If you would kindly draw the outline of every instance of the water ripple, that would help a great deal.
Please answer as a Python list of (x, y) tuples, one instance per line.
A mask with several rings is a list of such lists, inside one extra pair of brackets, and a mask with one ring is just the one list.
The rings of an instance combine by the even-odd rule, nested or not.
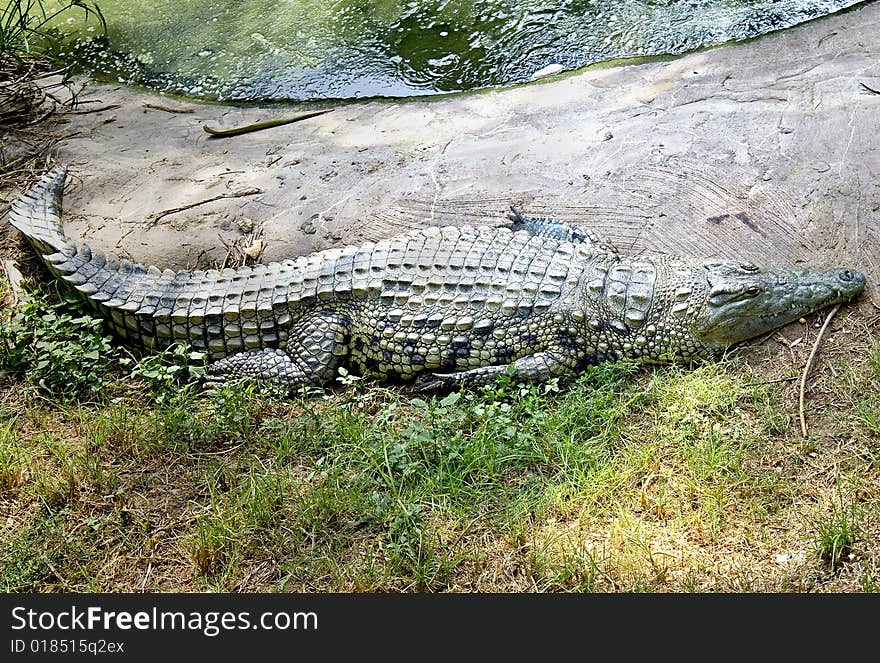
[(102, 4), (109, 26), (106, 38), (93, 39), (94, 26), (63, 24), (76, 38), (67, 53), (100, 77), (191, 97), (220, 100), (296, 100), (432, 94), (525, 82), (537, 71), (554, 63), (570, 69), (615, 58), (683, 53), (701, 47), (750, 38), (858, 4), (860, 0), (500, 0), (430, 0), (426, 2), (383, 0), (338, 0), (332, 3), (315, 0), (187, 0), (117, 0)]

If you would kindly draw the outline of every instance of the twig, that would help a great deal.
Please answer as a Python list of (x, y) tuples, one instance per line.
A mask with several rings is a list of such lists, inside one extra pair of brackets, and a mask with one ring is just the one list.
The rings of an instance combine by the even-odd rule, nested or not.
[(138, 359), (134, 356), (130, 350), (128, 350), (125, 346), (119, 345), (120, 349), (136, 364), (138, 363)]
[(793, 348), (790, 342), (779, 332), (774, 332), (776, 340), (786, 346), (789, 350), (791, 357), (794, 362), (795, 356)]
[(208, 254), (208, 249), (204, 249), (200, 251), (200, 252), (192, 266), (188, 266), (187, 269), (190, 271), (192, 271), (200, 268), (202, 257)]
[(235, 136), (265, 129), (297, 122), (328, 113), (335, 109), (325, 109), (322, 110), (310, 112), (287, 118), (280, 118), (251, 124), (236, 128), (225, 130), (215, 129), (203, 124), (203, 130), (212, 136), (218, 138)]
[(150, 561), (146, 570), (146, 572), (140, 586), (140, 591), (144, 591), (147, 580), (152, 570), (152, 561)]
[(195, 109), (179, 108), (174, 108), (156, 104), (150, 103), (144, 103), (143, 106), (145, 108), (153, 109), (175, 114), (178, 113), (193, 113)]
[(258, 188), (247, 188), (239, 191), (217, 195), (211, 198), (200, 201), (175, 208), (168, 209), (153, 215), (150, 219), (147, 227), (151, 229), (158, 221), (166, 216), (188, 210), (198, 206), (214, 202), (218, 200), (243, 197), (260, 194), (262, 190)]
[(116, 248), (121, 248), (121, 244), (123, 240), (124, 240), (137, 229), (139, 229), (135, 226), (121, 234), (115, 245)]
[(880, 90), (875, 89), (860, 81), (859, 82), (859, 83), (862, 87), (863, 88), (869, 92), (875, 94), (880, 95)]
[(234, 242), (232, 246), (228, 243), (218, 234), (218, 238), (221, 243), (227, 250), (221, 263), (218, 269), (221, 271), (227, 267), (228, 261), (231, 256), (232, 256), (234, 248)]
[(831, 320), (840, 308), (842, 304), (837, 304), (829, 313), (824, 322), (817, 336), (803, 372), (801, 379), (799, 393), (799, 412), (800, 424), (803, 438), (807, 438), (807, 428), (805, 419), (804, 404), (805, 389), (806, 381), (823, 336)]
[(91, 109), (69, 111), (66, 113), (73, 115), (81, 115), (98, 113), (110, 110), (113, 110), (121, 107), (121, 104), (110, 104), (108, 105)]

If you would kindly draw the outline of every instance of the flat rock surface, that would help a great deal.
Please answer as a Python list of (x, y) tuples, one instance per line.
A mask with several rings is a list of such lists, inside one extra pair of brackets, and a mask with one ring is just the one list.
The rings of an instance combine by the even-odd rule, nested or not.
[[(304, 107), (245, 108), (186, 102), (113, 86), (89, 86), (81, 97), (90, 113), (69, 116), (72, 136), (60, 145), (59, 160), (72, 166), (73, 181), (65, 198), (65, 225), (68, 236), (87, 239), (93, 246), (161, 267), (194, 267), (223, 259), (229, 245), (253, 228), (262, 229), (263, 263), (336, 245), (377, 239), (423, 225), (502, 223), (509, 204), (519, 201), (527, 212), (587, 223), (605, 232), (625, 253), (664, 252), (690, 256), (737, 257), (761, 263), (807, 263), (819, 266), (850, 265), (865, 270), (873, 283), (880, 275), (880, 97), (863, 86), (880, 90), (880, 2), (745, 43), (716, 48), (669, 60), (597, 68), (516, 88), (430, 99), (358, 102), (306, 121), (226, 139), (209, 138), (201, 125), (228, 128), (300, 112)], [(157, 218), (158, 214), (224, 195), (229, 196)]]

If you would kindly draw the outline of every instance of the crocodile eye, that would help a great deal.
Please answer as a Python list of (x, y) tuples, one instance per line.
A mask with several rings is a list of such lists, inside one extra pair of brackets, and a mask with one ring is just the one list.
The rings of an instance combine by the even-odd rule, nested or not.
[(754, 297), (761, 293), (761, 288), (757, 286), (751, 286), (744, 291), (744, 294), (750, 297)]
[(743, 263), (739, 266), (743, 271), (752, 273), (753, 272), (759, 272), (759, 267), (752, 263)]

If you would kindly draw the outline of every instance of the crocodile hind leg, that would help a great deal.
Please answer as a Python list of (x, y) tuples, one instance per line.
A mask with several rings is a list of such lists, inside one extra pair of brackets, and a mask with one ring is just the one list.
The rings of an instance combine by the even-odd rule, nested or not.
[(333, 311), (322, 311), (304, 318), (291, 328), (285, 349), (265, 349), (235, 353), (215, 362), (208, 367), (205, 386), (212, 387), (241, 378), (263, 381), (291, 388), (302, 386), (322, 386), (334, 378), (340, 365), (348, 352), (348, 320)]
[(585, 226), (558, 220), (540, 217), (527, 217), (522, 210), (512, 205), (508, 218), (512, 221), (511, 228), (515, 231), (524, 231), (534, 236), (546, 237), (552, 239), (577, 243), (586, 243), (592, 245), (595, 250), (604, 253), (617, 253), (617, 249), (610, 240), (601, 233)]
[(416, 385), (417, 389), (423, 392), (464, 387), (477, 387), (492, 383), (498, 376), (507, 374), (516, 380), (526, 382), (538, 382), (571, 373), (578, 366), (579, 361), (560, 352), (552, 352), (548, 351), (522, 357), (511, 364), (486, 366), (449, 374), (423, 373), (417, 378)]

